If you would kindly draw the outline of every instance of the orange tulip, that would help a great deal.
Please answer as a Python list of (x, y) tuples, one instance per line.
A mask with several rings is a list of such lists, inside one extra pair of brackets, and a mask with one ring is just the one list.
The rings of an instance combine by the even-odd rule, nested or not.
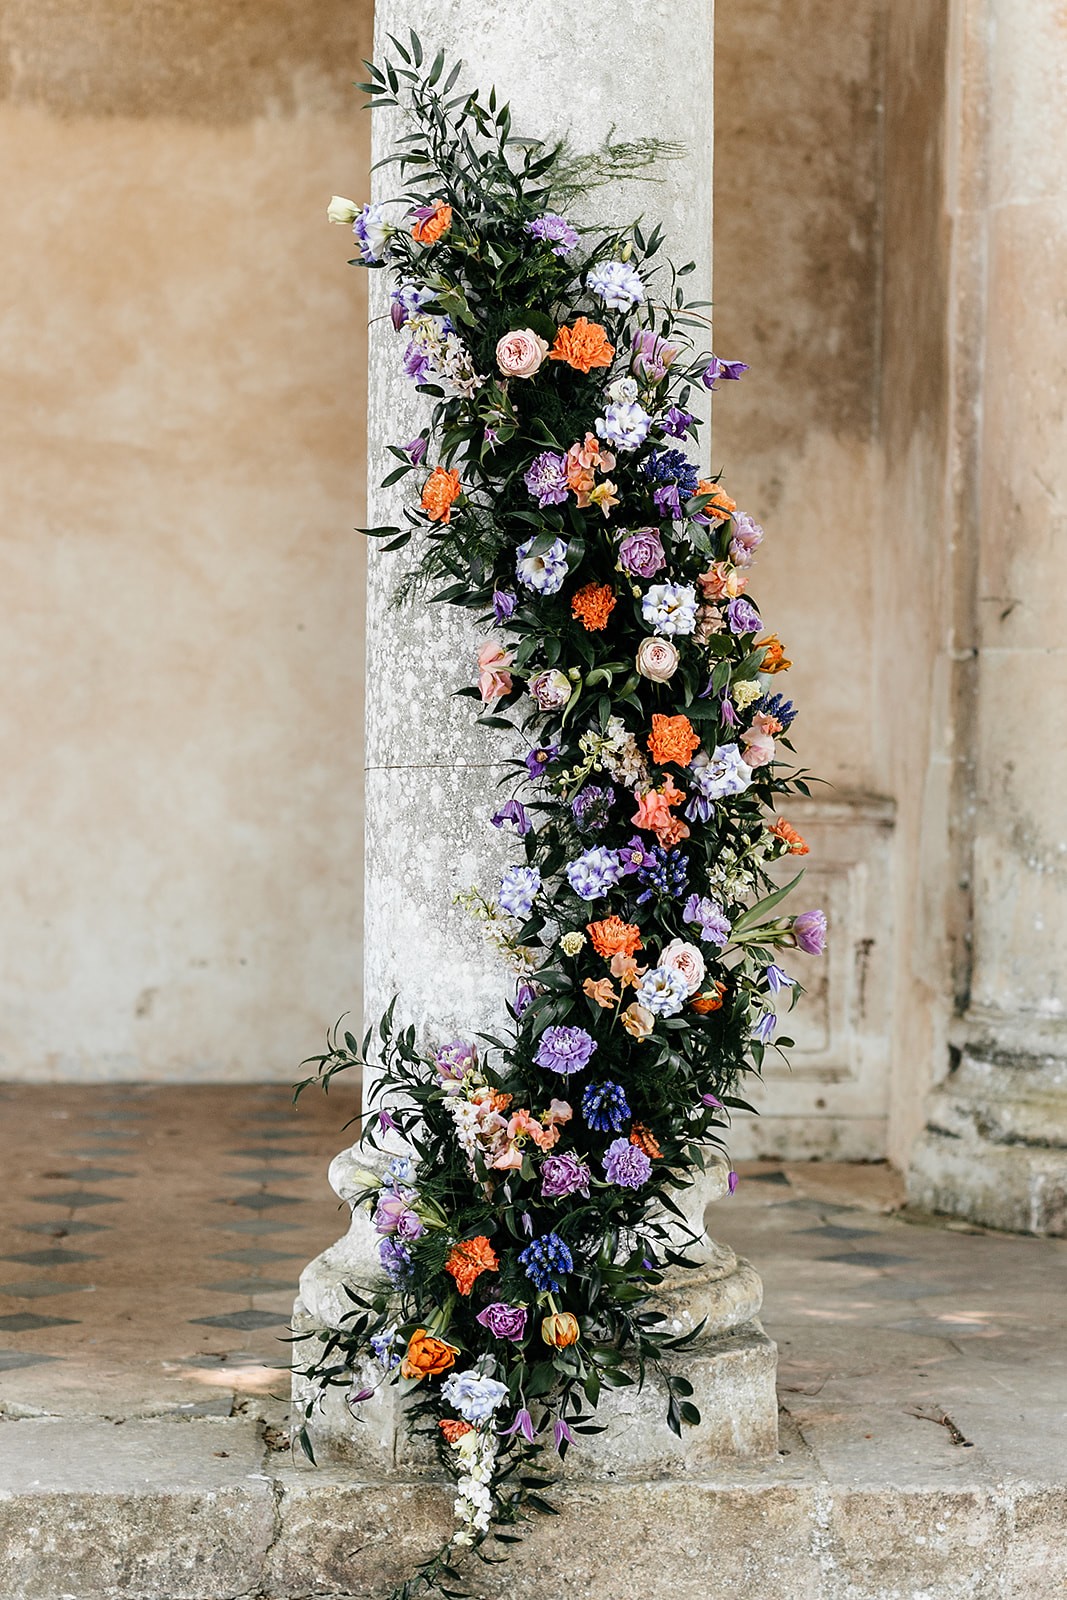
[(545, 1343), (557, 1349), (563, 1349), (575, 1343), (580, 1338), (580, 1326), (576, 1317), (572, 1313), (563, 1312), (549, 1315), (544, 1318), (541, 1325), (541, 1334)]
[(419, 1378), (440, 1374), (455, 1364), (457, 1349), (427, 1332), (426, 1328), (417, 1328), (411, 1336), (404, 1359), (401, 1364), (401, 1376), (405, 1378)]

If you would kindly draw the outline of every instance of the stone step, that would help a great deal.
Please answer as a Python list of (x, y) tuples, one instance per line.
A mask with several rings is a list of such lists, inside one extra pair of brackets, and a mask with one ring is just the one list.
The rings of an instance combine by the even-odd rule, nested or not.
[[(951, 1450), (924, 1466), (902, 1449), (897, 1460), (866, 1457), (859, 1438), (849, 1473), (828, 1472), (787, 1421), (782, 1454), (764, 1463), (730, 1463), (680, 1478), (617, 1482), (576, 1478), (554, 1494), (562, 1515), (534, 1519), (525, 1545), (504, 1566), (474, 1568), (481, 1596), (526, 1600), (885, 1600), (1059, 1600), (1067, 1590), (1067, 1484), (999, 1475), (979, 1450)], [(244, 1418), (77, 1420), (51, 1417), (0, 1421), (0, 1597), (7, 1600), (385, 1600), (393, 1583), (452, 1527), (448, 1487), (422, 1479), (367, 1482), (356, 1469), (302, 1467), (265, 1439), (261, 1425)]]

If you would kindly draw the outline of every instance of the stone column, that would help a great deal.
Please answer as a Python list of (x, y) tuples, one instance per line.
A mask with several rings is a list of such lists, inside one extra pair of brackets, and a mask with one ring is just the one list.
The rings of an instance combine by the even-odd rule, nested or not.
[(956, 297), (968, 349), (953, 352), (958, 371), (967, 374), (971, 344), (979, 346), (974, 383), (957, 408), (957, 470), (973, 478), (958, 533), (965, 589), (956, 656), (963, 664), (957, 823), (970, 836), (962, 873), (971, 893), (971, 961), (955, 1035), (953, 1069), (932, 1097), (927, 1126), (913, 1155), (909, 1189), (914, 1203), (997, 1227), (1045, 1234), (1067, 1234), (1067, 747), (1062, 710), (1067, 700), (1067, 456), (1064, 414), (1067, 391), (1067, 192), (1062, 171), (1067, 139), (1067, 20), (1060, 0), (970, 0), (958, 7), (955, 80), (963, 85), (955, 158)]
[[(404, 555), (371, 552), (368, 598), (365, 987), (368, 1023), (399, 992), (398, 1017), (421, 1028), (432, 1042), (493, 1027), (512, 988), (509, 975), (455, 895), (472, 884), (493, 892), (509, 844), (490, 827), (502, 747), (450, 693), (470, 683), (480, 638), (463, 615), (441, 606), (390, 607), (390, 598), (404, 567)], [(712, 9), (708, 0), (643, 0), (599, 14), (595, 26), (575, 0), (427, 0), (417, 24), (426, 52), (467, 58), (466, 78), (511, 102), (515, 130), (550, 139), (566, 134), (576, 151), (677, 132), (685, 144), (646, 181), (612, 183), (593, 193), (584, 209), (589, 218), (662, 221), (675, 261), (695, 260), (690, 297), (711, 299)], [(755, 1321), (763, 1291), (753, 1268), (703, 1235), (703, 1267), (663, 1303), (664, 1316), (684, 1327), (707, 1317), (707, 1335), (691, 1362), (706, 1426), (682, 1447), (657, 1420), (663, 1396), (617, 1391), (615, 1424), (582, 1459), (617, 1471), (621, 1451), (633, 1472), (710, 1454), (758, 1455), (776, 1446), (775, 1351)], [(383, 274), (372, 273), (368, 443), (370, 524), (396, 522), (404, 490), (377, 488), (392, 462), (385, 446), (412, 438), (426, 420), (426, 405), (401, 372)], [(355, 1214), (350, 1234), (304, 1271), (296, 1316), (302, 1330), (333, 1325), (349, 1306), (342, 1284), (376, 1277), (376, 1242), (365, 1215)], [(421, 1465), (397, 1430), (391, 1396), (356, 1430), (339, 1402), (326, 1406), (318, 1433), (322, 1447), (392, 1471)], [(376, 56), (387, 53), (389, 33), (405, 38), (410, 9), (395, 0), (380, 0), (375, 9)], [(353, 1170), (367, 1159), (352, 1149), (335, 1158), (329, 1180), (344, 1200), (356, 1191)], [(702, 1233), (704, 1206), (725, 1193), (725, 1166), (717, 1164), (693, 1199), (695, 1227)], [(396, 116), (374, 113), (373, 158), (387, 154), (397, 131)], [(389, 170), (375, 174), (375, 199), (395, 192)], [(667, 92), (678, 92), (677, 128), (662, 115)]]

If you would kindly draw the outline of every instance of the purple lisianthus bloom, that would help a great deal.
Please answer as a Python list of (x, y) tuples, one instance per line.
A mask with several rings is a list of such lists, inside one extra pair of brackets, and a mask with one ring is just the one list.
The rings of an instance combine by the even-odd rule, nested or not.
[(558, 1025), (547, 1028), (541, 1037), (534, 1061), (545, 1070), (568, 1076), (584, 1069), (597, 1049), (597, 1043), (585, 1029), (575, 1026)]
[(654, 382), (660, 381), (679, 354), (679, 347), (669, 343), (650, 330), (641, 330), (633, 337), (632, 344), (631, 370)]
[(624, 1090), (619, 1084), (609, 1081), (604, 1083), (587, 1085), (582, 1098), (582, 1112), (587, 1124), (594, 1132), (619, 1132), (631, 1114)]
[(556, 744), (537, 748), (529, 751), (524, 760), (531, 779), (536, 779), (543, 775), (547, 767), (559, 755), (559, 748)]
[(726, 609), (726, 618), (729, 629), (734, 635), (745, 635), (759, 632), (763, 625), (761, 617), (748, 600), (743, 597), (738, 597), (730, 601)]
[(704, 750), (697, 753), (688, 769), (692, 779), (690, 798), (684, 813), (689, 820), (709, 821), (712, 813), (712, 803), (725, 797), (745, 792), (752, 782), (752, 770), (744, 761), (737, 742), (716, 747), (710, 756)]
[(694, 415), (673, 405), (659, 422), (664, 433), (671, 437), (678, 438), (684, 438), (695, 419)]
[(654, 527), (635, 529), (621, 541), (618, 550), (619, 561), (624, 570), (639, 577), (650, 578), (667, 565), (660, 534)]
[(517, 605), (517, 596), (510, 591), (502, 590), (494, 590), (492, 599), (492, 603), (495, 620), (498, 626), (512, 617)]
[(775, 963), (771, 963), (765, 970), (764, 976), (772, 993), (776, 995), (784, 988), (795, 986), (796, 980), (792, 979), (786, 972)]
[(517, 548), (516, 555), (516, 573), (520, 582), (529, 590), (549, 596), (556, 594), (562, 587), (567, 575), (567, 543), (557, 537), (548, 548), (537, 554), (532, 553), (536, 540), (532, 537)]
[(753, 1036), (765, 1045), (770, 1042), (777, 1025), (777, 1018), (775, 1014), (770, 1012), (763, 1012), (753, 1031)]
[(529, 235), (552, 245), (552, 253), (560, 257), (564, 256), (578, 244), (578, 233), (561, 215), (549, 213), (525, 223), (525, 230)]
[(827, 938), (827, 920), (824, 910), (816, 909), (801, 914), (794, 918), (792, 930), (796, 946), (805, 953), (813, 955), (821, 955), (825, 949)]
[(562, 503), (566, 500), (569, 489), (567, 478), (567, 456), (546, 450), (536, 457), (524, 475), (524, 482), (529, 492), (538, 502), (539, 507)]
[(515, 832), (521, 837), (526, 835), (530, 831), (531, 825), (527, 812), (522, 803), (515, 799), (511, 799), (492, 816), (491, 822), (494, 827), (501, 828), (508, 824), (514, 827)]
[(601, 898), (617, 884), (622, 874), (617, 852), (597, 846), (585, 852), (575, 861), (566, 866), (566, 875), (572, 888), (583, 900), (592, 901)]
[(644, 283), (636, 269), (628, 262), (611, 260), (598, 263), (588, 272), (585, 279), (586, 288), (600, 299), (609, 309), (628, 310), (645, 299)]
[(379, 1234), (394, 1235), (404, 1241), (412, 1241), (420, 1237), (425, 1230), (421, 1221), (403, 1196), (394, 1192), (383, 1190), (379, 1195), (373, 1219), (373, 1226)]
[(408, 1275), (411, 1269), (411, 1253), (407, 1246), (391, 1237), (383, 1237), (379, 1244), (379, 1257), (382, 1267), (393, 1282), (397, 1282)]
[(517, 985), (513, 1007), (517, 1016), (521, 1016), (536, 997), (537, 991), (533, 984), (524, 980)]
[(733, 528), (730, 539), (729, 550), (730, 559), (736, 566), (744, 568), (752, 564), (755, 551), (763, 541), (764, 529), (744, 512), (737, 511), (733, 515)]
[(730, 922), (721, 906), (709, 898), (693, 894), (687, 899), (683, 912), (683, 920), (688, 923), (698, 924), (700, 928), (700, 936), (703, 941), (722, 947), (728, 942), (730, 931)]
[(585, 785), (571, 802), (572, 815), (578, 828), (583, 831), (599, 831), (607, 825), (610, 809), (615, 797), (614, 788), (595, 785)]
[(597, 417), (594, 424), (597, 435), (612, 444), (620, 451), (631, 451), (638, 448), (647, 438), (652, 418), (638, 403), (619, 402), (607, 405), (604, 417)]
[(454, 1373), (445, 1380), (441, 1388), (442, 1398), (456, 1410), (465, 1420), (473, 1425), (487, 1422), (508, 1396), (509, 1391), (507, 1385), (473, 1369), (460, 1373)]
[(604, 1155), (603, 1164), (608, 1181), (619, 1186), (635, 1189), (642, 1187), (648, 1180), (652, 1171), (652, 1162), (646, 1153), (623, 1136), (612, 1141)]
[(681, 516), (681, 505), (678, 487), (672, 483), (656, 488), (653, 499), (657, 509), (663, 517), (675, 520)]
[(748, 364), (742, 362), (724, 361), (712, 354), (711, 359), (701, 375), (701, 381), (706, 388), (710, 390), (714, 389), (718, 380), (739, 380), (744, 371), (750, 370)]
[(543, 1199), (549, 1200), (563, 1198), (577, 1192), (588, 1198), (591, 1175), (589, 1167), (571, 1151), (547, 1155), (541, 1166), (541, 1194)]
[(617, 852), (621, 874), (627, 876), (644, 868), (654, 867), (657, 859), (652, 855), (638, 835), (634, 835), (626, 845)]
[(429, 355), (414, 341), (409, 343), (404, 353), (403, 364), (404, 372), (417, 383), (421, 383), (425, 380), (430, 364)]
[(541, 884), (540, 873), (536, 868), (516, 865), (506, 869), (502, 877), (497, 899), (498, 909), (523, 921), (529, 916)]
[(475, 1319), (495, 1337), (515, 1341), (523, 1339), (527, 1318), (527, 1310), (522, 1307), (515, 1307), (503, 1302), (497, 1302), (486, 1306)]
[(685, 978), (674, 967), (658, 966), (650, 969), (642, 976), (635, 990), (636, 1002), (656, 1016), (669, 1017), (676, 1015), (682, 1010), (688, 998), (689, 991)]
[(427, 454), (428, 442), (425, 436), (419, 435), (401, 448), (413, 464), (417, 466), (423, 462)]
[(380, 203), (364, 204), (353, 222), (353, 233), (357, 242), (359, 258), (366, 263), (379, 263), (384, 256), (389, 238), (397, 230), (386, 220), (385, 207)]

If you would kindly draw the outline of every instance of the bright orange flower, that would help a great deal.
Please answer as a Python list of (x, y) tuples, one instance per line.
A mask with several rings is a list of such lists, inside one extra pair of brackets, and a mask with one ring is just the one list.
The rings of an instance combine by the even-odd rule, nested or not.
[(492, 1110), (498, 1113), (506, 1111), (513, 1102), (513, 1096), (496, 1089), (490, 1089), (488, 1097), (489, 1104)]
[(789, 853), (797, 855), (803, 855), (809, 853), (809, 847), (801, 835), (783, 818), (778, 818), (768, 830), (770, 834), (781, 840), (787, 845)]
[(700, 744), (700, 738), (694, 731), (688, 718), (684, 715), (668, 716), (656, 712), (652, 717), (652, 731), (647, 742), (654, 761), (658, 764), (673, 762), (685, 767)]
[(712, 495), (713, 497), (705, 506), (701, 514), (722, 521), (737, 509), (737, 503), (718, 485), (712, 481), (702, 479), (698, 481), (697, 491), (699, 495)]
[(583, 992), (599, 1006), (606, 1009), (613, 1007), (618, 1003), (620, 998), (613, 989), (610, 979), (604, 978), (597, 980), (588, 977), (583, 983)]
[(610, 584), (599, 585), (591, 581), (577, 591), (572, 599), (571, 605), (572, 617), (581, 620), (586, 631), (601, 631), (606, 628), (609, 617), (617, 602)]
[(640, 928), (636, 925), (625, 924), (618, 916), (612, 916), (601, 921), (588, 924), (587, 929), (596, 952), (607, 960), (617, 954), (631, 956), (642, 947)]
[(454, 1365), (457, 1350), (446, 1342), (428, 1333), (425, 1328), (416, 1328), (410, 1338), (405, 1356), (401, 1364), (401, 1376), (405, 1378), (418, 1378), (439, 1374)]
[(693, 1010), (701, 1014), (707, 1014), (721, 1009), (726, 991), (726, 985), (718, 980), (714, 980), (712, 988), (697, 995), (691, 1002)]
[(593, 368), (610, 367), (614, 354), (614, 348), (607, 338), (606, 331), (603, 326), (589, 321), (580, 315), (572, 327), (564, 326), (559, 329), (549, 359), (564, 361), (573, 368), (587, 374)]
[(764, 648), (764, 656), (759, 671), (770, 674), (775, 674), (789, 669), (793, 663), (785, 657), (782, 644), (777, 633), (772, 633), (761, 639), (757, 640), (753, 648)]
[(429, 202), (434, 208), (432, 215), (427, 218), (417, 220), (411, 230), (412, 237), (418, 242), (424, 244), (431, 244), (437, 241), (450, 227), (452, 219), (452, 207), (439, 199)]
[(631, 1143), (643, 1151), (651, 1160), (662, 1159), (662, 1151), (655, 1137), (645, 1124), (636, 1122), (632, 1125), (629, 1137)]
[(423, 488), (421, 499), (421, 506), (427, 513), (430, 520), (436, 522), (449, 523), (452, 505), (462, 492), (458, 469), (447, 469), (439, 465), (433, 469)]
[(568, 1312), (558, 1312), (545, 1317), (541, 1325), (541, 1334), (545, 1343), (560, 1349), (565, 1348), (575, 1343), (580, 1336), (580, 1326), (576, 1317)]
[(461, 1437), (473, 1431), (472, 1425), (465, 1421), (457, 1419), (441, 1419), (438, 1424), (440, 1430), (449, 1444), (456, 1444)]
[(453, 1247), (444, 1267), (453, 1277), (460, 1293), (466, 1295), (470, 1293), (475, 1281), (485, 1271), (497, 1271), (499, 1266), (498, 1258), (486, 1236), (477, 1236), (471, 1239), (459, 1242)]

